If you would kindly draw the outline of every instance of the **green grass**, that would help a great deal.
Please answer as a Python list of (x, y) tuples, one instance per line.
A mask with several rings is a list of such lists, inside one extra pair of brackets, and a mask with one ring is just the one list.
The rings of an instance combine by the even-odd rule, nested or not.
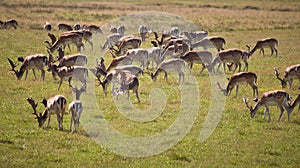
[[(242, 85), (236, 98), (234, 92), (226, 98), (225, 107), (218, 125), (210, 137), (204, 143), (198, 140), (211, 103), (210, 83), (207, 71), (199, 75), (201, 65), (194, 66), (194, 72), (199, 90), (200, 100), (195, 100), (200, 104), (195, 121), (187, 135), (173, 147), (161, 153), (152, 156), (138, 158), (125, 156), (114, 153), (108, 148), (95, 142), (93, 138), (103, 134), (90, 130), (86, 130), (81, 126), (80, 133), (72, 134), (68, 132), (70, 119), (70, 115), (66, 114), (64, 120), (64, 131), (57, 131), (57, 124), (56, 117), (52, 115), (49, 129), (40, 129), (32, 114), (32, 110), (25, 98), (32, 97), (37, 100), (59, 94), (65, 95), (69, 103), (73, 98), (65, 80), (63, 84), (61, 90), (57, 91), (58, 81), (53, 80), (51, 74), (47, 72), (45, 81), (40, 80), (40, 72), (36, 72), (38, 77), (35, 81), (33, 75), (30, 71), (27, 80), (17, 80), (10, 70), (7, 57), (15, 60), (19, 56), (25, 56), (40, 53), (47, 54), (43, 41), (48, 39), (47, 34), (42, 28), (44, 22), (49, 21), (54, 25), (61, 21), (71, 24), (79, 22), (102, 25), (119, 16), (129, 13), (149, 10), (164, 11), (176, 14), (194, 23), (201, 28), (209, 31), (211, 35), (223, 36), (227, 42), (225, 48), (238, 48), (245, 49), (246, 44), (254, 46), (257, 40), (266, 37), (273, 37), (279, 40), (278, 50), (280, 55), (276, 58), (271, 57), (267, 48), (265, 57), (256, 53), (249, 59), (249, 71), (257, 72), (258, 78), (259, 95), (268, 90), (281, 89), (279, 81), (275, 77), (273, 68), (277, 67), (282, 74), (288, 65), (299, 64), (300, 45), (300, 22), (299, 15), (300, 3), (296, 1), (250, 1), (244, 2), (240, 6), (241, 0), (236, 0), (231, 3), (224, 1), (149, 1), (145, 2), (137, 1), (115, 2), (100, 1), (95, 2), (89, 1), (63, 2), (59, 0), (50, 2), (36, 1), (31, 1), (24, 3), (20, 1), (0, 1), (0, 20), (15, 18), (19, 23), (18, 30), (0, 30), (0, 81), (2, 94), (0, 96), (0, 167), (143, 167), (297, 167), (300, 163), (300, 115), (296, 110), (292, 113), (290, 122), (287, 121), (287, 116), (285, 112), (281, 122), (277, 122), (280, 110), (276, 107), (270, 107), (272, 122), (263, 119), (263, 107), (252, 120), (242, 101), (242, 96), (252, 99), (252, 89), (248, 86)], [(152, 89), (157, 88), (161, 89), (167, 98), (165, 107), (160, 116), (149, 122), (141, 122), (131, 121), (118, 111), (110, 92), (105, 97), (101, 87), (95, 87), (95, 100), (101, 112), (97, 111), (83, 111), (82, 119), (99, 122), (105, 120), (117, 130), (128, 135), (146, 137), (159, 134), (170, 127), (179, 115), (181, 100), (181, 91), (176, 82), (177, 78), (170, 75), (170, 80), (167, 84), (163, 79), (163, 75), (159, 75), (158, 80), (153, 83), (148, 75), (140, 76), (140, 94), (141, 104), (137, 104), (135, 96), (131, 93), (130, 99), (134, 107), (146, 115), (151, 105), (151, 99), (149, 95)], [(104, 56), (99, 52), (95, 50), (89, 53), (89, 65), (94, 65), (94, 57)], [(298, 93), (299, 81), (294, 81), (293, 88), (289, 92), (294, 99)], [(93, 96), (91, 92), (82, 95), (83, 99)], [(37, 111), (44, 110), (40, 104)], [(110, 56), (105, 55), (108, 64)], [(90, 72), (89, 79), (93, 81), (93, 77)], [(55, 26), (54, 33), (59, 34)], [(67, 54), (71, 53), (67, 48)]]

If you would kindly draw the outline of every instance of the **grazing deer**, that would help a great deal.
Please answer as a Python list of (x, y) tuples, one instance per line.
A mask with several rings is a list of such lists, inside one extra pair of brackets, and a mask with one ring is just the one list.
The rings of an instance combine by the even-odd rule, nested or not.
[(128, 97), (129, 99), (129, 90), (133, 90), (133, 91), (136, 95), (137, 100), (138, 98), (138, 103), (140, 103), (140, 98), (139, 100), (138, 92), (139, 82), (137, 77), (129, 72), (129, 71), (117, 69), (114, 70), (107, 74), (103, 81), (100, 80), (100, 85), (101, 83), (104, 92), (106, 95), (107, 89), (107, 87), (109, 83), (113, 83), (112, 92), (112, 94), (115, 94), (114, 84), (117, 83), (120, 85), (119, 89), (116, 94), (117, 94), (117, 101), (118, 99), (118, 95), (122, 93), (123, 91), (127, 91)]
[(271, 56), (273, 55), (274, 51), (276, 52), (276, 56), (278, 55), (276, 47), (278, 46), (278, 40), (274, 38), (264, 38), (266, 39), (261, 39), (257, 41), (256, 45), (254, 47), (250, 52), (250, 56), (258, 49), (260, 49), (259, 55), (262, 52), (264, 56), (264, 48), (270, 48), (271, 50)]
[(94, 33), (99, 33), (103, 34), (103, 33), (100, 27), (95, 25), (83, 25), (82, 28), (84, 30), (88, 30)]
[[(79, 89), (76, 87), (70, 86), (72, 90), (73, 93), (75, 93), (75, 100), (72, 101), (69, 105), (68, 109), (71, 116), (70, 125), (70, 130), (72, 133), (77, 131), (78, 130), (79, 130), (80, 117), (83, 109), (82, 102), (80, 101), (80, 97), (82, 93), (86, 91), (86, 85), (84, 85)], [(74, 129), (72, 129), (73, 124), (74, 122)]]
[(221, 84), (217, 83), (220, 89), (224, 94), (225, 96), (229, 96), (234, 87), (236, 86), (236, 97), (238, 94), (238, 89), (239, 85), (244, 84), (248, 84), (252, 87), (253, 91), (253, 96), (256, 97), (258, 96), (258, 88), (256, 84), (257, 80), (257, 76), (255, 73), (251, 72), (240, 72), (235, 74), (230, 78), (228, 83), (226, 89), (224, 89), (219, 85)]
[(49, 65), (49, 69), (48, 70), (60, 77), (60, 81), (58, 89), (59, 90), (63, 81), (64, 78), (68, 78), (69, 87), (70, 85), (71, 87), (71, 81), (73, 77), (77, 79), (84, 84), (86, 83), (86, 79), (88, 76), (88, 69), (84, 67), (80, 66), (70, 66), (58, 67), (57, 65), (53, 64), (51, 65)]
[(165, 53), (168, 49), (168, 51), (173, 51), (174, 53), (178, 53), (183, 54), (189, 51), (190, 49), (189, 45), (182, 39), (172, 39), (162, 47), (163, 51), (162, 50), (162, 55), (165, 55)]
[(69, 25), (64, 23), (60, 23), (56, 26), (58, 26), (58, 30), (61, 31), (72, 31), (72, 29), (73, 31), (72, 26)]
[(16, 73), (15, 74), (18, 80), (20, 80), (22, 77), (25, 71), (26, 71), (25, 80), (27, 79), (28, 72), (31, 68), (32, 69), (35, 79), (36, 79), (35, 69), (41, 70), (41, 77), (43, 81), (45, 77), (45, 72), (44, 68), (47, 64), (48, 66), (48, 57), (42, 54), (35, 54), (37, 55), (32, 55), (25, 57), (25, 59), (21, 57), (18, 58), (18, 61), (22, 62), (22, 64), (19, 70), (15, 70), (16, 65), (13, 62), (9, 57), (8, 60), (12, 68), (12, 71)]
[[(243, 61), (245, 65), (245, 67), (243, 71), (246, 71), (247, 73), (248, 69), (248, 64), (249, 66), (248, 60), (250, 56), (250, 46), (248, 45), (245, 46), (248, 48), (248, 51), (244, 50), (239, 50), (242, 52), (242, 56), (241, 61)], [(236, 64), (234, 63), (232, 63), (228, 65), (227, 64), (229, 71), (232, 71), (232, 67), (234, 64), (236, 68)]]
[(84, 46), (82, 42), (82, 36), (77, 34), (78, 33), (68, 33), (70, 34), (65, 34), (60, 36), (57, 40), (49, 49), (51, 53), (52, 53), (61, 46), (63, 46), (61, 45), (65, 46), (69, 44), (73, 44), (72, 43), (76, 45), (78, 52), (80, 52), (82, 46), (84, 49)]
[[(87, 56), (80, 54), (67, 55), (67, 56), (64, 55), (64, 51), (60, 48), (58, 50), (59, 54), (57, 58), (58, 63), (59, 62), (57, 66), (59, 67), (68, 66), (85, 66), (87, 63)], [(49, 62), (53, 62), (53, 58), (52, 54), (48, 51), (49, 57)]]
[(179, 57), (180, 58), (184, 60), (184, 61), (188, 63), (190, 71), (191, 73), (192, 68), (194, 63), (200, 63), (202, 64), (202, 68), (200, 72), (200, 74), (202, 73), (205, 68), (207, 68), (209, 72), (211, 72), (213, 68), (211, 64), (212, 64), (212, 56), (211, 52), (207, 51), (192, 50)]
[(53, 97), (50, 97), (48, 100), (44, 99), (43, 99), (42, 103), (44, 104), (45, 108), (44, 112), (42, 113), (37, 114), (36, 108), (38, 104), (39, 103), (35, 103), (35, 101), (31, 98), (27, 98), (27, 100), (31, 105), (33, 109), (34, 112), (33, 113), (38, 121), (39, 127), (42, 127), (47, 118), (48, 118), (48, 123), (46, 127), (47, 129), (49, 126), (50, 122), (51, 114), (55, 113), (57, 116), (58, 126), (58, 130), (63, 130), (63, 117), (64, 115), (67, 102), (65, 97), (61, 95), (57, 95)]
[(167, 82), (167, 72), (174, 71), (178, 72), (179, 78), (178, 84), (179, 83), (180, 83), (182, 77), (182, 81), (184, 81), (184, 77), (183, 68), (185, 66), (185, 62), (181, 59), (170, 59), (162, 62), (158, 67), (154, 73), (150, 73), (151, 77), (153, 81), (156, 81), (157, 76), (160, 72), (164, 72), (164, 78)]
[(162, 50), (158, 47), (151, 47), (153, 48), (149, 48), (147, 49), (148, 55), (148, 59), (147, 70), (150, 63), (150, 59), (152, 62), (152, 69), (153, 67), (153, 62), (157, 63), (156, 64), (156, 69), (160, 63), (164, 60), (164, 58), (161, 54)]
[(270, 122), (271, 120), (269, 106), (272, 106), (277, 105), (280, 109), (280, 115), (278, 121), (280, 121), (282, 117), (285, 108), (288, 114), (288, 122), (290, 119), (290, 115), (293, 109), (291, 107), (288, 102), (290, 99), (289, 95), (287, 92), (280, 90), (274, 90), (272, 91), (264, 92), (260, 99), (254, 99), (254, 100), (256, 103), (255, 107), (249, 106), (246, 98), (244, 96), (243, 100), (246, 106), (250, 111), (251, 118), (255, 118), (254, 117), (257, 111), (261, 106), (265, 106), (264, 118), (265, 120), (266, 113), (268, 113), (269, 119)]
[(3, 28), (8, 29), (11, 27), (14, 27), (12, 28), (17, 29), (18, 23), (16, 20), (12, 19), (8, 20), (6, 20), (3, 24)]
[(180, 34), (186, 36), (188, 39), (190, 43), (192, 43), (196, 41), (199, 41), (208, 36), (208, 32), (206, 31), (200, 31), (190, 32), (184, 31)]
[(226, 72), (226, 68), (225, 64), (228, 63), (232, 63), (235, 65), (235, 69), (233, 70), (233, 74), (237, 68), (237, 67), (239, 68), (238, 71), (239, 73), (241, 70), (241, 61), (243, 61), (245, 62), (245, 66), (244, 70), (248, 70), (248, 59), (249, 55), (248, 52), (242, 51), (243, 50), (233, 49), (228, 49), (226, 50), (220, 51), (218, 55), (220, 56), (215, 57), (212, 63), (213, 67), (214, 66), (217, 64), (219, 64), (217, 69), (219, 70), (220, 67), (223, 63), (224, 71), (225, 72)]
[(127, 56), (133, 59), (132, 60), (132, 61), (136, 61), (140, 63), (140, 67), (142, 67), (144, 71), (145, 66), (146, 68), (148, 64), (148, 51), (144, 49), (140, 48), (135, 48), (137, 49), (131, 49), (126, 51), (125, 56)]
[(199, 41), (195, 43), (193, 43), (191, 44), (191, 48), (203, 47), (206, 51), (209, 48), (215, 48), (219, 51), (224, 50), (223, 46), (227, 43), (226, 42), (224, 38), (219, 36), (213, 36), (209, 37), (206, 37)]
[(132, 38), (125, 38), (121, 41), (119, 45), (117, 45), (117, 49), (113, 48), (114, 47), (110, 48), (110, 49), (114, 55), (119, 56), (125, 54), (125, 51), (129, 49), (132, 49), (139, 48), (139, 47), (141, 44), (141, 39), (136, 37)]
[(84, 30), (86, 29), (82, 30), (79, 30), (69, 31), (62, 33), (62, 37), (64, 35), (72, 34), (76, 34), (78, 35), (87, 42), (91, 45), (91, 46), (93, 50), (93, 44), (91, 40), (92, 38), (92, 32), (88, 30)]
[(281, 81), (281, 84), (283, 88), (285, 88), (287, 84), (288, 81), (289, 87), (290, 90), (292, 86), (292, 83), (293, 79), (297, 79), (300, 80), (300, 64), (295, 64), (297, 65), (293, 65), (286, 68), (284, 75), (284, 77), (282, 79), (278, 76), (280, 75), (277, 69), (275, 68), (274, 67), (276, 78), (277, 76), (277, 79)]
[(109, 35), (106, 37), (106, 40), (103, 46), (100, 45), (101, 50), (104, 51), (106, 47), (111, 48), (119, 42), (119, 40), (122, 36), (118, 33), (114, 33)]

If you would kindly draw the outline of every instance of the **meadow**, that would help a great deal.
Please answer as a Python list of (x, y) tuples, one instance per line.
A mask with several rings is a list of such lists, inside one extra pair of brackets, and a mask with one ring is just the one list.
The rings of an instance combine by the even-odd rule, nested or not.
[[(55, 0), (50, 2), (33, 0), (24, 2), (3, 0), (0, 4), (0, 21), (12, 18), (18, 21), (18, 29), (0, 30), (0, 81), (2, 90), (0, 105), (0, 167), (156, 167), (297, 167), (300, 163), (300, 115), (296, 109), (292, 112), (291, 120), (287, 122), (287, 113), (285, 112), (281, 122), (277, 121), (280, 110), (276, 107), (270, 107), (272, 122), (263, 119), (263, 107), (252, 120), (242, 100), (243, 95), (252, 100), (252, 91), (249, 86), (244, 85), (240, 87), (238, 97), (233, 91), (231, 95), (225, 99), (224, 110), (219, 116), (220, 120), (212, 134), (203, 142), (199, 141), (200, 132), (206, 119), (213, 98), (209, 74), (206, 70), (199, 76), (201, 65), (195, 65), (193, 72), (197, 83), (199, 99), (195, 99), (199, 106), (190, 129), (183, 139), (167, 150), (151, 156), (143, 157), (130, 157), (115, 153), (111, 149), (97, 143), (94, 139), (98, 135), (92, 131), (93, 125), (81, 126), (79, 133), (69, 134), (70, 115), (66, 114), (64, 120), (64, 131), (57, 131), (57, 125), (56, 116), (52, 115), (50, 128), (46, 129), (39, 128), (26, 98), (31, 97), (39, 101), (57, 94), (64, 94), (69, 103), (72, 99), (72, 94), (65, 80), (60, 91), (57, 91), (58, 81), (53, 80), (51, 73), (46, 72), (46, 77), (43, 82), (38, 71), (36, 81), (30, 70), (27, 80), (17, 80), (10, 68), (7, 58), (17, 59), (17, 57), (41, 53), (47, 55), (46, 46), (43, 41), (48, 39), (47, 33), (42, 27), (47, 20), (54, 25), (53, 33), (59, 34), (55, 25), (61, 21), (69, 24), (86, 23), (102, 26), (119, 17), (136, 12), (153, 11), (167, 12), (179, 16), (196, 25), (202, 30), (208, 30), (210, 36), (216, 35), (224, 37), (227, 41), (225, 48), (235, 48), (246, 49), (246, 44), (253, 47), (258, 39), (273, 37), (279, 40), (278, 57), (270, 56), (270, 50), (266, 49), (264, 57), (257, 52), (250, 57), (249, 64), (249, 71), (255, 72), (258, 76), (259, 95), (266, 91), (278, 89), (282, 89), (274, 74), (274, 67), (278, 68), (282, 75), (287, 66), (299, 64), (300, 45), (300, 2), (291, 0), (283, 1), (258, 1), (254, 0), (246, 1), (236, 0), (231, 2), (202, 0), (174, 1), (165, 0), (157, 1), (152, 0), (144, 2), (138, 0), (128, 1), (90, 1), (86, 0), (70, 1)], [(82, 111), (83, 122), (105, 120), (117, 130), (125, 134), (136, 137), (147, 137), (159, 134), (170, 127), (181, 114), (179, 112), (182, 105), (181, 89), (178, 85), (176, 76), (170, 76), (170, 81), (165, 82), (161, 74), (155, 83), (150, 76), (145, 75), (140, 78), (140, 94), (141, 104), (137, 104), (136, 98), (131, 94), (130, 99), (134, 107), (144, 114), (151, 112), (150, 107), (152, 102), (161, 103), (150, 96), (156, 96), (160, 99), (167, 97), (163, 111), (154, 120), (147, 122), (140, 122), (129, 120), (127, 114), (120, 112), (111, 94), (105, 96), (100, 86), (95, 86), (94, 77), (90, 72), (89, 77), (90, 84), (95, 90), (93, 96), (90, 91), (83, 95), (83, 99), (90, 103), (97, 103), (97, 107), (101, 109), (101, 113)], [(95, 66), (94, 58), (105, 57), (107, 65), (111, 57), (100, 52), (98, 46), (96, 35), (93, 40), (95, 50), (87, 52), (89, 59), (88, 66)], [(300, 81), (294, 81), (292, 89), (286, 88), (294, 100), (299, 93)], [(151, 93), (151, 90), (159, 88), (164, 94)], [(147, 146), (149, 150), (159, 144), (154, 144)], [(44, 110), (40, 102), (37, 111)], [(75, 53), (74, 48), (71, 53), (67, 48), (67, 54)], [(226, 73), (225, 77), (230, 77), (231, 73)], [(96, 98), (92, 101), (88, 100), (92, 96)], [(189, 110), (187, 115), (194, 115)], [(148, 40), (154, 39), (150, 36)], [(149, 72), (155, 71), (151, 68)], [(250, 100), (251, 105), (255, 104)]]

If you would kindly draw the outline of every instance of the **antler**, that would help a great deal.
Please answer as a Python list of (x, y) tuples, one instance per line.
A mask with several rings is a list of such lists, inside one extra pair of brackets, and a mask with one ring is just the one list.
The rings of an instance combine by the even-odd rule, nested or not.
[(32, 114), (36, 115), (36, 119), (37, 118), (41, 117), (37, 114), (36, 110), (36, 106), (37, 108), (38, 103), (34, 103), (36, 102), (31, 98), (27, 98), (28, 103), (29, 102), (32, 107), (34, 111)]
[(10, 70), (16, 73), (17, 75), (18, 71), (19, 70), (15, 70), (15, 69), (17, 65), (16, 66), (10, 58), (7, 58), (10, 64), (12, 69)]
[(225, 96), (226, 94), (226, 89), (223, 89), (218, 81), (217, 84), (219, 88), (224, 94)]
[(243, 97), (244, 104), (245, 104), (247, 108), (251, 111), (253, 110), (251, 105), (250, 107), (248, 104), (248, 102), (246, 98), (247, 97)]
[(251, 46), (247, 45), (246, 46), (248, 50), (249, 51), (250, 51), (250, 47)]
[(278, 68), (274, 68), (275, 74), (278, 80), (279, 79), (281, 82), (282, 80), (279, 76), (280, 74), (278, 70), (276, 69)]

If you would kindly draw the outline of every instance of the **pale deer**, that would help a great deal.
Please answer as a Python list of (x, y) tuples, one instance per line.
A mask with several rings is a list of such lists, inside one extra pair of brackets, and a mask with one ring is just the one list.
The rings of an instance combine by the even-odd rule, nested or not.
[(281, 84), (283, 88), (285, 88), (288, 82), (289, 86), (289, 90), (290, 88), (291, 90), (292, 84), (293, 79), (297, 79), (300, 80), (300, 64), (295, 64), (297, 65), (294, 65), (287, 67), (284, 73), (283, 79), (279, 77), (280, 74), (276, 68), (274, 68), (276, 77), (277, 77), (277, 79), (281, 81)]
[(223, 46), (227, 43), (226, 42), (224, 38), (219, 36), (212, 36), (210, 37), (206, 37), (199, 41), (191, 44), (190, 46), (194, 49), (194, 48), (201, 47), (206, 50), (206, 49), (211, 48), (215, 48), (219, 51), (224, 50)]
[(141, 38), (142, 42), (144, 42), (146, 38), (147, 32), (148, 34), (148, 29), (146, 25), (141, 25), (139, 28), (139, 34)]
[(9, 29), (10, 27), (14, 27), (12, 28), (17, 29), (18, 23), (17, 21), (13, 19), (8, 19), (10, 20), (7, 20), (4, 22), (2, 27), (6, 29)]
[(117, 27), (117, 33), (118, 33), (122, 36), (124, 36), (125, 30), (125, 26), (123, 25), (121, 25)]
[(49, 127), (51, 115), (55, 113), (57, 116), (58, 126), (58, 130), (63, 130), (63, 117), (64, 115), (67, 102), (65, 97), (61, 95), (57, 95), (53, 97), (50, 97), (48, 100), (44, 99), (43, 99), (42, 103), (44, 104), (45, 108), (44, 112), (42, 113), (37, 114), (36, 108), (38, 104), (31, 98), (27, 98), (27, 100), (31, 105), (33, 109), (34, 112), (33, 113), (38, 121), (39, 127), (42, 127), (44, 124), (47, 118), (48, 118), (48, 123), (46, 127), (47, 128)]
[(78, 52), (82, 51), (81, 50), (81, 47), (85, 48), (84, 47), (84, 46), (82, 42), (82, 36), (77, 34), (78, 33), (67, 33), (69, 34), (62, 35), (58, 38), (56, 42), (49, 48), (50, 52), (52, 53), (61, 46), (65, 46), (69, 44), (73, 44), (72, 43), (76, 45)]
[(84, 84), (86, 83), (88, 75), (88, 69), (84, 67), (80, 66), (70, 66), (58, 67), (58, 66), (54, 64), (50, 64), (49, 67), (48, 71), (51, 71), (58, 76), (59, 76), (60, 80), (59, 84), (58, 89), (59, 90), (63, 81), (64, 78), (67, 78), (68, 80), (69, 86), (71, 86), (71, 82), (72, 78), (74, 78), (78, 80)]
[(280, 115), (278, 121), (280, 121), (282, 117), (285, 108), (288, 114), (288, 122), (290, 119), (290, 115), (293, 109), (291, 107), (288, 102), (289, 102), (290, 98), (288, 93), (284, 91), (280, 90), (272, 90), (274, 91), (270, 91), (263, 93), (260, 99), (254, 99), (254, 100), (256, 103), (255, 107), (249, 106), (246, 98), (244, 96), (243, 100), (246, 106), (250, 111), (251, 118), (255, 118), (254, 117), (257, 111), (261, 106), (265, 106), (264, 118), (265, 120), (266, 113), (268, 113), (269, 119), (270, 122), (271, 120), (269, 106), (278, 106), (280, 110)]
[(245, 68), (244, 70), (248, 69), (248, 56), (247, 52), (241, 51), (243, 50), (233, 49), (228, 49), (226, 50), (220, 51), (217, 57), (215, 57), (212, 63), (213, 67), (214, 66), (217, 64), (219, 64), (217, 69), (219, 70), (219, 69), (222, 64), (224, 68), (224, 72), (226, 72), (226, 68), (225, 64), (228, 63), (233, 63), (235, 66), (235, 70), (234, 68), (233, 73), (234, 73), (238, 66), (238, 72), (242, 71), (241, 70), (241, 61), (244, 61), (245, 63)]
[(190, 71), (191, 73), (192, 68), (194, 63), (198, 63), (202, 64), (202, 68), (200, 72), (200, 74), (202, 73), (205, 68), (207, 68), (209, 72), (212, 72), (212, 53), (208, 51), (192, 50), (179, 57), (180, 58), (184, 60), (184, 61), (188, 63)]
[(261, 49), (260, 50), (259, 54), (260, 53), (262, 52), (264, 56), (264, 48), (270, 48), (271, 50), (271, 57), (273, 54), (275, 50), (276, 55), (277, 57), (278, 53), (276, 48), (278, 45), (278, 40), (274, 38), (264, 38), (266, 39), (261, 39), (257, 41), (256, 45), (254, 47), (250, 52), (250, 57), (257, 49)]
[(118, 33), (114, 33), (109, 35), (106, 37), (106, 40), (104, 44), (103, 45), (103, 46), (100, 45), (101, 50), (104, 51), (106, 47), (111, 48), (118, 43), (120, 39), (122, 36)]
[[(82, 93), (86, 91), (86, 85), (84, 85), (79, 89), (76, 87), (70, 86), (72, 90), (72, 91), (75, 95), (75, 100), (74, 100), (69, 104), (68, 109), (71, 116), (70, 123), (70, 132), (77, 132), (77, 130), (79, 130), (80, 117), (83, 110), (82, 102), (80, 101), (80, 97)], [(73, 129), (72, 130), (73, 123), (74, 125)]]
[(244, 84), (249, 84), (253, 90), (253, 96), (256, 97), (258, 96), (258, 88), (256, 83), (257, 81), (257, 76), (255, 73), (251, 72), (239, 72), (241, 73), (237, 73), (231, 76), (227, 85), (226, 89), (224, 89), (219, 85), (221, 84), (217, 83), (220, 89), (224, 94), (225, 96), (229, 96), (232, 90), (236, 87), (236, 96), (238, 95), (238, 91), (239, 85)]
[(112, 26), (109, 28), (109, 31), (112, 33), (118, 33), (117, 28), (118, 27)]
[(208, 36), (208, 32), (206, 31), (198, 31), (192, 32), (184, 31), (180, 34), (186, 36), (188, 39), (190, 43), (195, 43), (193, 42), (199, 41)]
[(181, 59), (168, 59), (170, 60), (166, 60), (159, 64), (158, 68), (156, 69), (154, 73), (150, 73), (151, 77), (153, 81), (156, 81), (157, 76), (160, 72), (164, 72), (164, 78), (167, 82), (167, 72), (174, 71), (176, 71), (178, 73), (179, 77), (178, 83), (180, 83), (182, 77), (182, 81), (184, 81), (184, 77), (183, 68), (185, 66), (185, 62)]
[(61, 31), (72, 31), (72, 29), (73, 31), (72, 26), (69, 25), (64, 23), (60, 23), (56, 26), (58, 26), (58, 30)]
[(100, 84), (102, 85), (103, 90), (106, 95), (107, 91), (107, 87), (109, 83), (113, 83), (112, 90), (112, 94), (115, 94), (115, 83), (119, 84), (119, 90), (117, 90), (116, 94), (118, 100), (118, 95), (122, 93), (123, 91), (127, 91), (128, 97), (129, 99), (129, 90), (132, 90), (136, 95), (136, 97), (138, 101), (139, 104), (140, 102), (140, 100), (138, 94), (139, 81), (137, 77), (129, 72), (129, 71), (117, 69), (114, 70), (107, 74), (103, 81), (100, 80)]
[(25, 71), (26, 71), (25, 77), (25, 81), (27, 78), (28, 72), (31, 68), (32, 69), (35, 79), (36, 79), (35, 69), (41, 70), (41, 77), (43, 81), (45, 77), (45, 72), (44, 67), (48, 65), (48, 57), (42, 54), (37, 54), (35, 55), (31, 55), (24, 58), (26, 59), (24, 59), (21, 57), (18, 58), (18, 61), (22, 62), (22, 64), (19, 70), (15, 70), (16, 65), (13, 62), (9, 57), (8, 60), (12, 68), (12, 71), (16, 73), (15, 74), (18, 80), (20, 80), (22, 77)]
[(126, 51), (125, 56), (127, 56), (133, 59), (132, 60), (132, 61), (136, 61), (140, 63), (140, 67), (142, 67), (143, 71), (146, 66), (147, 68), (148, 63), (148, 51), (144, 49), (140, 48), (135, 48), (137, 49), (131, 49)]

